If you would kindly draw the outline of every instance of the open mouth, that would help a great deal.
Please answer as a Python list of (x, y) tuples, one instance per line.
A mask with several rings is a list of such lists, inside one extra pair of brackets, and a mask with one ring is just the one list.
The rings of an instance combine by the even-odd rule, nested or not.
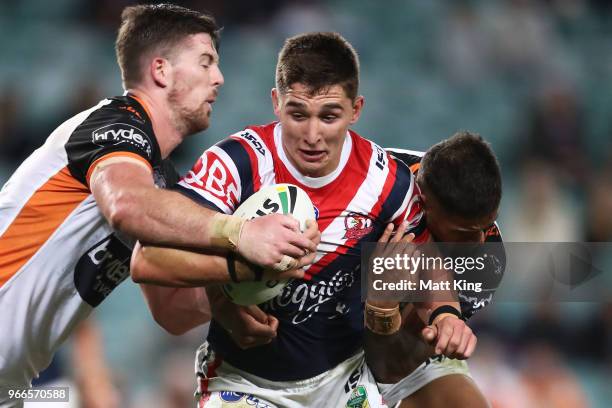
[(324, 157), (326, 153), (324, 150), (308, 150), (300, 149), (299, 151), (303, 159), (308, 162), (314, 162), (321, 161)]

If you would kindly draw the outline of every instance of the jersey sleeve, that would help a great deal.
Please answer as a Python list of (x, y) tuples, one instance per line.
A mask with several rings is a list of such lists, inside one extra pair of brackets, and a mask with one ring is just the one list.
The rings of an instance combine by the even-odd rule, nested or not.
[(413, 242), (417, 243), (422, 243), (428, 241), (429, 235), (426, 226), (426, 222), (424, 210), (422, 205), (420, 189), (416, 181), (416, 173), (419, 164), (424, 152), (401, 149), (389, 148), (385, 148), (391, 159), (397, 163), (396, 178), (396, 184), (408, 186), (403, 188), (404, 194), (404, 201), (399, 213), (391, 220), (397, 227), (405, 220), (409, 221), (405, 234), (412, 233), (416, 236)]
[(234, 137), (230, 137), (208, 149), (200, 156), (190, 171), (185, 174), (174, 188), (180, 192), (192, 198), (201, 204), (227, 214), (233, 213), (241, 202), (253, 194), (255, 181), (253, 157), (249, 155), (248, 148)]
[(505, 271), (506, 263), (506, 255), (500, 230), (498, 224), (496, 223), (485, 231), (485, 242), (486, 254), (484, 271), (478, 274), (478, 280), (482, 287), (480, 292), (464, 290), (458, 293), (463, 317), (467, 319), (471, 318), (474, 314), (483, 309), (491, 303), (497, 289), (501, 283)]
[(113, 102), (94, 111), (73, 132), (66, 144), (66, 150), (68, 158), (68, 166), (73, 176), (84, 184), (89, 186), (89, 178), (96, 165), (104, 159), (112, 157), (127, 157), (138, 160), (151, 169), (155, 160), (159, 155), (159, 149), (151, 125), (140, 117), (136, 116), (126, 109), (120, 109), (121, 105), (117, 107), (117, 102)]
[(385, 223), (392, 222), (398, 228), (403, 221), (408, 221), (408, 225), (404, 233), (415, 233), (415, 242), (425, 241), (424, 236), (426, 229), (423, 207), (421, 202), (420, 191), (413, 174), (405, 163), (389, 155), (391, 173), (394, 172), (394, 179), (392, 188), (385, 201), (383, 213), (387, 216), (384, 217)]

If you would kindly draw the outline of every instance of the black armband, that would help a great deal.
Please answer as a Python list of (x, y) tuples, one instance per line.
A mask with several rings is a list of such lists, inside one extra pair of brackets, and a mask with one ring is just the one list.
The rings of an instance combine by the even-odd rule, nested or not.
[(436, 317), (442, 314), (447, 313), (452, 314), (456, 316), (461, 320), (465, 320), (463, 317), (461, 312), (454, 307), (449, 305), (444, 305), (439, 307), (432, 311), (431, 316), (430, 314), (428, 325), (432, 325)]

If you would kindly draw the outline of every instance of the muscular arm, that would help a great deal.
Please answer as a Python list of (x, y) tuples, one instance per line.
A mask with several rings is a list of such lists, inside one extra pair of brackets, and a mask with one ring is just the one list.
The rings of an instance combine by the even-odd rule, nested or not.
[(211, 316), (210, 307), (206, 293), (205, 288), (169, 288), (144, 284), (140, 284), (141, 288), (155, 321), (170, 334), (177, 335), (181, 335), (190, 330), (211, 320)]
[[(227, 254), (221, 251), (196, 252), (188, 250), (166, 247), (161, 247), (137, 243), (132, 254), (131, 265), (131, 275), (133, 280), (138, 283), (145, 283), (176, 287), (190, 287), (226, 283), (231, 281), (228, 269)], [(300, 268), (311, 263), (314, 259), (316, 252), (299, 257), (296, 269), (280, 272), (264, 272), (264, 279), (266, 279), (266, 274), (270, 274), (270, 278), (279, 279), (302, 278), (304, 272)], [(236, 276), (239, 281), (248, 280), (253, 280), (255, 276), (252, 267), (237, 255), (234, 263)], [(318, 244), (320, 236), (316, 222), (308, 222), (304, 237)]]
[[(129, 159), (107, 164), (103, 162), (97, 166), (91, 177), (90, 188), (102, 213), (113, 228), (141, 241), (159, 245), (211, 249), (225, 249), (229, 246), (220, 244), (221, 239), (210, 239), (220, 234), (214, 220), (218, 212), (204, 207), (192, 200), (176, 192), (156, 188), (149, 170), (144, 166)], [(306, 250), (312, 253), (316, 250), (316, 243), (300, 233), (297, 221), (290, 216), (279, 214), (271, 214), (245, 222), (237, 234), (236, 251), (252, 262), (267, 267), (272, 267), (280, 262), (284, 256), (299, 258)]]
[(166, 247), (159, 247), (148, 245), (142, 245), (138, 242), (133, 250), (130, 269), (132, 280), (137, 283), (152, 284), (174, 287), (195, 287), (219, 283), (226, 283), (230, 281), (227, 265), (227, 261), (224, 254), (211, 252), (207, 253), (190, 251)]
[(177, 192), (156, 188), (150, 171), (142, 165), (128, 160), (105, 165), (98, 165), (91, 178), (90, 188), (102, 213), (113, 228), (139, 240), (161, 245), (172, 245), (188, 247), (212, 248), (209, 231), (210, 221), (216, 212), (200, 205)]

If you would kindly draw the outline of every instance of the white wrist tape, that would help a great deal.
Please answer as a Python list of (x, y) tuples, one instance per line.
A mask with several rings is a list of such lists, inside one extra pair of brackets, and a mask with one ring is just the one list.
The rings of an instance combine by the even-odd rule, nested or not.
[(214, 246), (227, 249), (234, 250), (237, 248), (240, 238), (243, 226), (247, 220), (241, 217), (217, 213), (214, 216), (210, 224), (210, 236), (211, 242)]

